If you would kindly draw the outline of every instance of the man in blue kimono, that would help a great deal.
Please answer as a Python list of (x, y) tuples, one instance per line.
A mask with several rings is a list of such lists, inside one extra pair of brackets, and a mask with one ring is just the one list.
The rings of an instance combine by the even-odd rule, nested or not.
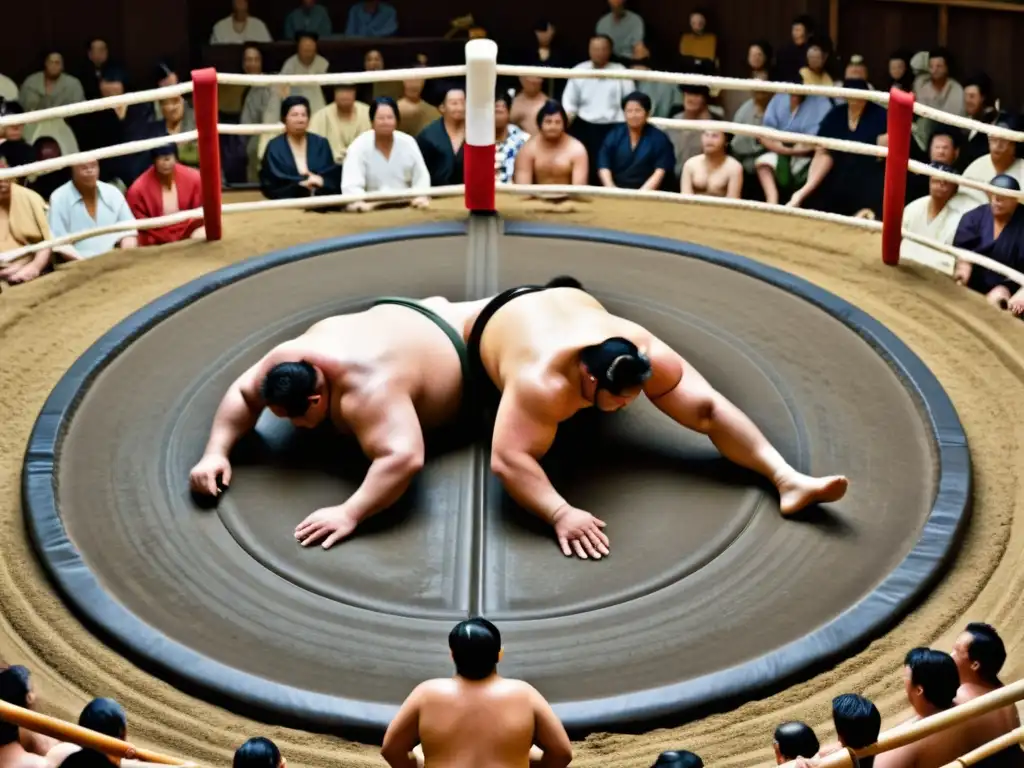
[(653, 104), (648, 95), (639, 91), (634, 91), (625, 97), (622, 104), (626, 122), (615, 126), (604, 140), (598, 155), (598, 175), (603, 186), (642, 190), (662, 190), (666, 176), (672, 178), (675, 162), (674, 150), (670, 139), (662, 130), (647, 123)]

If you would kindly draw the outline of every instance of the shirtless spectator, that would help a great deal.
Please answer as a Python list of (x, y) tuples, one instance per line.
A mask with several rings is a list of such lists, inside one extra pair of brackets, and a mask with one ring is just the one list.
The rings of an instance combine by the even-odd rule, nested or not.
[(510, 115), (511, 122), (519, 127), (529, 135), (534, 136), (539, 133), (539, 127), (537, 123), (537, 115), (539, 111), (548, 101), (549, 97), (542, 89), (544, 79), (536, 77), (520, 77), (521, 89), (513, 99)]
[(703, 153), (687, 161), (683, 169), (681, 187), (681, 193), (689, 195), (701, 195), (742, 199), (743, 169), (741, 162), (727, 154), (728, 138), (724, 131), (706, 130), (701, 133)]
[[(47, 738), (33, 733), (23, 731), (17, 726), (0, 720), (0, 768), (46, 768), (47, 764), (42, 756), (49, 747), (43, 749), (37, 747), (36, 739), (43, 740)], [(12, 666), (0, 671), (0, 701), (27, 709), (33, 709), (35, 695), (30, 686), (30, 674), (24, 666)], [(51, 738), (50, 742), (55, 743)]]
[(426, 81), (422, 79), (403, 81), (403, 95), (397, 102), (397, 107), (401, 117), (398, 129), (414, 138), (418, 136), (426, 126), (441, 118), (441, 112), (435, 107), (422, 99)]
[(777, 727), (774, 734), (773, 747), (777, 765), (781, 765), (801, 757), (810, 759), (816, 756), (820, 748), (819, 741), (813, 730), (806, 724), (802, 722), (786, 722)]
[(528, 683), (501, 677), (496, 670), (503, 654), (500, 632), (492, 623), (482, 618), (474, 618), (457, 624), (449, 635), (449, 645), (455, 668), (454, 677), (429, 680), (416, 687), (403, 704), (385, 734), (381, 754), (392, 768), (416, 768), (418, 762), (410, 753), (421, 743), (426, 766), (433, 768), (520, 768), (528, 764), (534, 743), (544, 754), (536, 764), (542, 768), (565, 768), (572, 760), (572, 747), (564, 727), (543, 697)]
[[(983, 182), (987, 182), (997, 175), (1008, 175), (1016, 179), (1020, 184), (1024, 185), (1024, 160), (1017, 156), (1017, 143), (1003, 138), (989, 136), (987, 141), (989, 150), (987, 154), (973, 161), (963, 172), (963, 178)], [(993, 126), (1016, 131), (1019, 121), (1007, 113), (1002, 113), (994, 120)], [(978, 206), (988, 202), (988, 194), (979, 190), (965, 188), (965, 192), (977, 201)]]
[(849, 485), (845, 477), (812, 478), (791, 467), (746, 415), (719, 393), (680, 355), (639, 325), (611, 314), (573, 278), (557, 278), (546, 286), (526, 286), (507, 290), (490, 300), (466, 327), (473, 380), (479, 382), (484, 407), (497, 407), (492, 440), (491, 468), (514, 501), (552, 526), (564, 555), (599, 558), (609, 553), (605, 523), (584, 510), (576, 508), (556, 491), (539, 462), (554, 442), (560, 424), (587, 407), (610, 413), (625, 407), (644, 393), (658, 409), (681, 425), (708, 436), (724, 457), (773, 481), (779, 491), (781, 514), (790, 515), (814, 503), (839, 500)]
[(652, 107), (651, 98), (643, 92), (637, 91), (626, 96), (623, 106), (626, 123), (615, 128), (607, 137), (598, 156), (598, 175), (604, 187), (615, 187), (648, 191), (661, 189), (667, 175), (671, 179), (674, 168), (674, 155), (671, 140), (661, 129), (649, 124), (648, 120)]
[(230, 387), (217, 410), (203, 456), (189, 474), (192, 492), (215, 497), (230, 484), (232, 471), (229, 453), (238, 441), (253, 428), (264, 409), (300, 428), (312, 429), (326, 423), (351, 431), (372, 463), (360, 488), (342, 504), (317, 510), (295, 528), (295, 537), (306, 547), (321, 541), (325, 550), (352, 533), (359, 523), (397, 502), (424, 463), (424, 430), (450, 422), (460, 414), (467, 353), (459, 333), (480, 303), (452, 303), (437, 297), (424, 300), (380, 299), (367, 311), (331, 317), (316, 323), (298, 338), (280, 344), (244, 373)]
[[(905, 725), (951, 709), (960, 684), (956, 663), (948, 654), (927, 648), (915, 648), (907, 654), (903, 673), (906, 696), (915, 714)], [(972, 734), (973, 722), (959, 723), (909, 744), (881, 754), (875, 757), (875, 768), (939, 768), (953, 762), (982, 743)]]
[(519, 152), (515, 169), (515, 183), (527, 185), (586, 185), (588, 178), (588, 158), (586, 150), (580, 141), (568, 135), (566, 128), (568, 120), (565, 110), (557, 101), (549, 100), (538, 112), (536, 120), (540, 128), (539, 133), (531, 137)]
[[(707, 107), (710, 94), (708, 87), (685, 85), (681, 87), (683, 94), (683, 107), (682, 111), (673, 115), (671, 119), (692, 120), (710, 120), (715, 119)], [(669, 133), (675, 152), (675, 174), (677, 179), (681, 179), (683, 167), (689, 159), (702, 153), (701, 133), (697, 131), (692, 131), (673, 129)]]
[[(79, 725), (92, 731), (123, 741), (127, 736), (127, 719), (124, 709), (114, 700), (107, 698), (98, 698), (91, 701), (81, 712), (78, 721)], [(68, 742), (63, 742), (57, 744), (46, 753), (46, 760), (50, 768), (57, 768), (63, 764), (64, 760), (81, 749), (78, 745)]]

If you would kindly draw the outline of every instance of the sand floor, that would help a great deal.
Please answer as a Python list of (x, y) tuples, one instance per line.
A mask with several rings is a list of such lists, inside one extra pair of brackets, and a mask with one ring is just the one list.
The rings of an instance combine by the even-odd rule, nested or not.
[[(892, 632), (834, 670), (770, 698), (682, 728), (635, 736), (596, 735), (577, 745), (575, 765), (608, 768), (649, 765), (660, 751), (672, 748), (694, 749), (711, 765), (744, 766), (770, 762), (771, 729), (783, 719), (804, 719), (829, 737), (829, 700), (839, 692), (856, 691), (876, 700), (889, 725), (905, 713), (900, 672), (904, 652), (915, 645), (946, 647), (966, 620), (989, 620), (1004, 633), (1010, 656), (1004, 676), (1012, 680), (1024, 674), (1024, 490), (1019, 470), (1024, 464), (1024, 324), (994, 310), (938, 274), (923, 267), (886, 268), (880, 262), (878, 236), (836, 225), (765, 214), (668, 203), (632, 204), (617, 200), (578, 204), (575, 212), (542, 213), (519, 199), (503, 199), (500, 206), (505, 215), (655, 234), (733, 251), (800, 275), (870, 312), (911, 346), (945, 385), (958, 410), (971, 443), (975, 472), (974, 516), (957, 563), (927, 601)], [(74, 720), (85, 701), (99, 695), (116, 697), (129, 712), (130, 736), (136, 743), (213, 765), (227, 765), (233, 749), (249, 736), (263, 734), (276, 740), (292, 766), (358, 766), (383, 764), (374, 749), (326, 737), (257, 724), (187, 696), (129, 664), (84, 630), (50, 589), (34, 559), (21, 516), (19, 489), (24, 448), (38, 411), (59, 377), (88, 346), (120, 319), (177, 286), (224, 265), (278, 248), (324, 237), (414, 222), (462, 218), (461, 201), (447, 200), (428, 212), (386, 211), (361, 216), (304, 214), (282, 211), (226, 218), (226, 239), (217, 243), (185, 243), (142, 252), (113, 254), (68, 267), (26, 286), (5, 289), (0, 298), (0, 583), (0, 662), (26, 664), (33, 670), (45, 712)]]

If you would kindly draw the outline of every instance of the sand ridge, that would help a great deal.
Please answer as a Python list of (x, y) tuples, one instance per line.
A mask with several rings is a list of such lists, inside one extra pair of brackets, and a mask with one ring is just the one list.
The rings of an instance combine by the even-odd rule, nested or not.
[[(804, 719), (829, 738), (829, 699), (838, 692), (856, 691), (875, 699), (890, 725), (904, 714), (900, 669), (904, 652), (916, 644), (946, 647), (967, 620), (989, 620), (1002, 631), (1010, 653), (1005, 679), (1024, 675), (1024, 607), (1024, 485), (1016, 474), (1024, 445), (1024, 324), (993, 310), (940, 275), (922, 267), (887, 268), (880, 263), (879, 236), (845, 227), (765, 213), (738, 212), (688, 204), (600, 201), (573, 204), (574, 211), (546, 212), (542, 205), (504, 197), (498, 205), (506, 217), (602, 227), (685, 240), (744, 255), (804, 277), (869, 312), (909, 344), (944, 384), (962, 419), (973, 452), (975, 489), (973, 518), (955, 566), (923, 604), (890, 633), (837, 668), (775, 696), (682, 728), (639, 735), (598, 734), (575, 746), (578, 766), (648, 766), (662, 749), (687, 748), (700, 753), (708, 764), (746, 766), (770, 761), (770, 731), (784, 719)], [(129, 714), (130, 738), (139, 744), (213, 765), (228, 765), (232, 751), (250, 735), (273, 737), (293, 766), (383, 765), (375, 749), (322, 736), (258, 724), (186, 696), (124, 660), (85, 630), (54, 594), (34, 558), (21, 515), (20, 478), (24, 449), (37, 413), (59, 377), (92, 342), (125, 316), (187, 281), (244, 258), (302, 242), (384, 227), (462, 218), (461, 201), (447, 199), (428, 211), (382, 211), (360, 216), (276, 211), (227, 217), (223, 242), (189, 242), (136, 253), (117, 253), (71, 266), (27, 286), (5, 289), (0, 297), (0, 530), (0, 662), (26, 664), (32, 669), (47, 712), (73, 720), (87, 699), (103, 694), (121, 700)]]

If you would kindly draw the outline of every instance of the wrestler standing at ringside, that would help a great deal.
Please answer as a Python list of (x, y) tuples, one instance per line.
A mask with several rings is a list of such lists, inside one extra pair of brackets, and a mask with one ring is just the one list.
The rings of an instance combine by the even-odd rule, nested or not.
[(380, 299), (367, 311), (327, 318), (313, 325), (301, 336), (276, 347), (232, 384), (215, 414), (211, 434), (202, 458), (190, 472), (190, 487), (195, 492), (215, 496), (231, 482), (230, 451), (242, 436), (255, 427), (263, 408), (301, 428), (314, 428), (328, 420), (340, 431), (353, 434), (372, 463), (360, 488), (344, 503), (315, 511), (296, 527), (295, 536), (304, 547), (322, 540), (325, 550), (352, 533), (359, 523), (397, 502), (424, 463), (424, 430), (451, 422), (460, 411), (467, 362), (465, 346), (459, 331), (483, 303), (452, 303), (441, 297), (422, 300)]
[(497, 389), (498, 402), (492, 440), (491, 467), (515, 501), (553, 526), (564, 555), (599, 558), (609, 553), (604, 522), (567, 502), (555, 489), (539, 463), (553, 443), (560, 423), (591, 406), (610, 413), (626, 406), (643, 393), (664, 413), (683, 426), (707, 435), (726, 458), (771, 480), (779, 490), (781, 512), (787, 516), (815, 503), (836, 501), (845, 494), (849, 482), (842, 476), (815, 478), (800, 473), (790, 466), (747, 416), (718, 392), (676, 352), (639, 325), (611, 314), (573, 278), (557, 278), (546, 286), (527, 286), (508, 290), (495, 297), (464, 328), (478, 386), (487, 376)]

